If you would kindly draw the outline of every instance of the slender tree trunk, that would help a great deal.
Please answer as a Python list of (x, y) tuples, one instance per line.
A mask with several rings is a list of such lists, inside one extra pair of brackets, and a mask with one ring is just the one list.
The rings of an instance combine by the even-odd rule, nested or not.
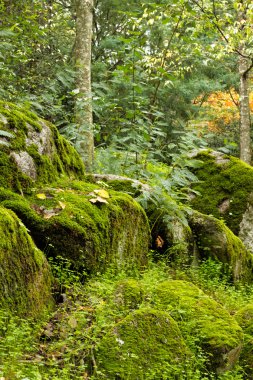
[(77, 148), (85, 164), (87, 171), (91, 171), (93, 161), (94, 151), (93, 123), (92, 114), (91, 78), (91, 52), (92, 34), (93, 12), (93, 0), (76, 0), (76, 29), (75, 52), (75, 57), (77, 76), (77, 87), (79, 91), (76, 99), (75, 112), (75, 119), (78, 130), (78, 135)]
[(252, 154), (251, 145), (251, 127), (250, 116), (249, 93), (249, 63), (247, 59), (240, 56), (239, 59), (239, 63), (240, 85), (239, 89), (240, 101), (240, 159), (247, 163), (251, 165), (251, 158)]

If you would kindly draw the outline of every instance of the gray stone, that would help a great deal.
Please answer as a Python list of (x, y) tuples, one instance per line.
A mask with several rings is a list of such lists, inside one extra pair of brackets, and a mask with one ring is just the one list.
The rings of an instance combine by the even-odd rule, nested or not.
[(253, 206), (250, 202), (244, 214), (243, 215), (242, 220), (240, 224), (239, 236), (241, 240), (242, 240), (247, 248), (252, 252), (253, 252)]
[(32, 127), (28, 125), (28, 133), (26, 139), (26, 146), (28, 147), (33, 144), (37, 146), (38, 152), (41, 155), (46, 155), (51, 157), (52, 155), (55, 151), (55, 147), (53, 143), (52, 134), (51, 130), (43, 120), (40, 120), (40, 124), (42, 128), (41, 131), (37, 131)]
[(20, 171), (28, 176), (34, 180), (36, 180), (37, 176), (36, 166), (34, 161), (32, 157), (25, 151), (20, 151), (22, 152), (11, 152), (10, 155), (13, 159), (17, 166)]

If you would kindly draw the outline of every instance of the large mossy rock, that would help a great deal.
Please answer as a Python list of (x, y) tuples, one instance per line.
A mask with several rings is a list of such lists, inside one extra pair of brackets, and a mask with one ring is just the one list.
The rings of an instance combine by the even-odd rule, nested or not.
[(202, 161), (202, 165), (194, 171), (200, 182), (193, 187), (199, 192), (199, 196), (194, 196), (191, 202), (191, 206), (195, 209), (205, 214), (210, 214), (217, 218), (221, 218), (225, 220), (227, 226), (232, 230), (234, 234), (240, 237), (246, 246), (253, 252), (253, 168), (237, 158), (212, 151), (207, 150), (194, 154), (194, 159), (197, 158)]
[[(7, 208), (13, 210), (29, 230), (36, 245), (49, 256), (55, 256), (59, 255), (70, 259), (76, 268), (92, 273), (104, 270), (108, 264), (141, 266), (146, 264), (149, 241), (149, 228), (146, 216), (143, 210), (130, 196), (112, 191), (107, 200), (107, 194), (97, 185), (88, 184), (77, 180), (84, 179), (84, 168), (81, 158), (72, 146), (58, 132), (56, 128), (38, 117), (30, 111), (10, 103), (0, 102), (0, 129), (13, 134), (14, 138), (1, 137), (0, 166), (0, 202)], [(88, 195), (94, 191), (94, 195)]]
[(1, 142), (8, 145), (1, 144), (0, 159), (0, 187), (9, 188), (21, 193), (34, 186), (34, 183), (41, 184), (49, 183), (61, 177), (82, 178), (84, 174), (84, 167), (81, 159), (71, 144), (59, 134), (56, 128), (51, 124), (41, 119), (36, 115), (28, 110), (11, 103), (0, 101), (0, 129), (8, 132), (12, 134), (13, 138), (0, 137)]
[[(51, 188), (42, 188), (33, 191), (31, 195), (25, 198), (8, 190), (0, 189), (0, 203), (5, 207), (15, 212), (29, 230), (37, 246), (49, 256), (62, 256), (70, 260), (78, 270), (83, 270), (88, 273), (96, 273), (103, 270), (111, 264), (118, 266), (135, 266), (140, 267), (146, 264), (150, 237), (148, 221), (143, 209), (128, 195), (112, 191), (107, 192), (94, 185), (79, 181), (70, 181), (59, 184), (59, 187)], [(105, 199), (97, 194), (106, 195)]]
[(193, 239), (195, 243), (194, 248), (195, 263), (198, 260), (203, 260), (211, 258), (227, 265), (226, 272), (231, 274), (235, 282), (239, 280), (244, 282), (248, 282), (252, 279), (253, 259), (253, 255), (247, 251), (241, 240), (225, 225), (223, 221), (211, 216), (205, 215), (194, 211), (189, 219), (189, 223), (193, 235)]
[(44, 254), (35, 246), (24, 225), (13, 212), (0, 206), (0, 297), (1, 307), (5, 308), (24, 316), (37, 317), (45, 311), (53, 306), (53, 299), (51, 294), (52, 282), (52, 277), (50, 269)]
[(167, 311), (178, 323), (180, 329), (185, 337), (191, 337), (197, 340), (204, 352), (208, 355), (209, 367), (218, 373), (231, 369), (235, 364), (239, 356), (242, 344), (243, 333), (241, 329), (235, 320), (228, 313), (224, 308), (193, 284), (184, 281), (176, 280), (171, 280), (160, 283), (156, 288), (154, 295), (154, 301), (155, 307)]
[[(100, 374), (100, 379), (158, 379), (162, 378), (173, 379), (177, 379), (183, 374), (185, 362), (190, 355), (177, 324), (171, 317), (169, 313), (148, 308), (145, 308), (134, 311), (114, 326), (102, 339), (97, 348), (96, 361)], [(180, 363), (182, 374), (179, 373)]]

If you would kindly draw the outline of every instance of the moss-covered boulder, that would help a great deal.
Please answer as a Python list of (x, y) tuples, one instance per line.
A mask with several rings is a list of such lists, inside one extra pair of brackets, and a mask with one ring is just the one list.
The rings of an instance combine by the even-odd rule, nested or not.
[(178, 379), (184, 372), (184, 366), (189, 352), (185, 344), (177, 324), (167, 312), (147, 308), (137, 310), (130, 314), (112, 328), (102, 339), (97, 349), (96, 357), (96, 361), (99, 372), (98, 379), (145, 379), (150, 380), (163, 378), (170, 379)]
[(198, 191), (199, 195), (193, 197), (191, 201), (191, 206), (195, 209), (205, 214), (210, 214), (217, 218), (221, 218), (225, 220), (227, 226), (232, 230), (234, 234), (240, 237), (246, 246), (253, 252), (253, 231), (252, 227), (253, 223), (253, 168), (235, 157), (225, 155), (221, 153), (208, 150), (204, 150), (194, 155), (194, 159), (197, 158), (202, 161), (202, 165), (194, 171), (200, 182), (193, 187)]
[(79, 181), (70, 181), (59, 184), (53, 188), (40, 188), (25, 198), (8, 190), (0, 189), (0, 203), (15, 212), (29, 230), (37, 246), (49, 256), (55, 256), (59, 255), (67, 258), (72, 261), (76, 268), (91, 273), (104, 270), (109, 264), (135, 266), (139, 267), (146, 264), (149, 244), (149, 225), (143, 209), (128, 195), (112, 191), (108, 192), (98, 188), (94, 185)]
[(167, 311), (178, 323), (179, 327), (185, 338), (190, 337), (195, 339), (206, 354), (209, 362), (209, 368), (219, 373), (232, 368), (238, 359), (241, 348), (243, 335), (241, 329), (235, 320), (228, 313), (224, 308), (193, 284), (184, 281), (176, 280), (171, 280), (160, 283), (156, 288), (154, 294), (154, 301), (155, 307)]
[(223, 221), (211, 216), (205, 215), (194, 211), (189, 219), (189, 223), (193, 236), (195, 244), (195, 253), (194, 257), (200, 260), (211, 258), (219, 261), (227, 265), (227, 273), (231, 273), (234, 281), (242, 280), (246, 282), (252, 279), (253, 259), (253, 255), (247, 251), (241, 240), (225, 225)]
[(12, 134), (14, 138), (0, 137), (1, 148), (0, 153), (0, 187), (9, 188), (21, 193), (34, 186), (34, 183), (43, 184), (51, 182), (61, 177), (82, 178), (84, 174), (84, 167), (81, 159), (71, 144), (61, 136), (53, 125), (41, 119), (29, 110), (10, 103), (0, 101), (0, 129)]
[(0, 206), (0, 293), (1, 307), (6, 308), (21, 315), (28, 315), (33, 317), (37, 317), (47, 309), (50, 309), (53, 305), (53, 301), (51, 293), (52, 281), (52, 277), (48, 263), (43, 253), (35, 246), (24, 225), (13, 212)]

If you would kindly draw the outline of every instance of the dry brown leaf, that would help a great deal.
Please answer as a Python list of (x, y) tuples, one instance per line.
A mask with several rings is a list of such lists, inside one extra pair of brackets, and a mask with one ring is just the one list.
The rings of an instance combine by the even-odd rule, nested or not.
[(155, 241), (156, 247), (158, 248), (162, 248), (164, 244), (164, 240), (161, 238), (162, 237), (158, 235)]
[(45, 209), (43, 213), (43, 218), (46, 219), (50, 219), (51, 217), (59, 215), (62, 210), (63, 209), (57, 208), (53, 209), (48, 209), (50, 210)]
[(90, 312), (94, 312), (96, 310), (94, 308), (87, 306), (79, 306), (79, 310)]
[(49, 219), (54, 216), (57, 215), (58, 215), (53, 209), (51, 210), (44, 210), (43, 217), (45, 219)]

